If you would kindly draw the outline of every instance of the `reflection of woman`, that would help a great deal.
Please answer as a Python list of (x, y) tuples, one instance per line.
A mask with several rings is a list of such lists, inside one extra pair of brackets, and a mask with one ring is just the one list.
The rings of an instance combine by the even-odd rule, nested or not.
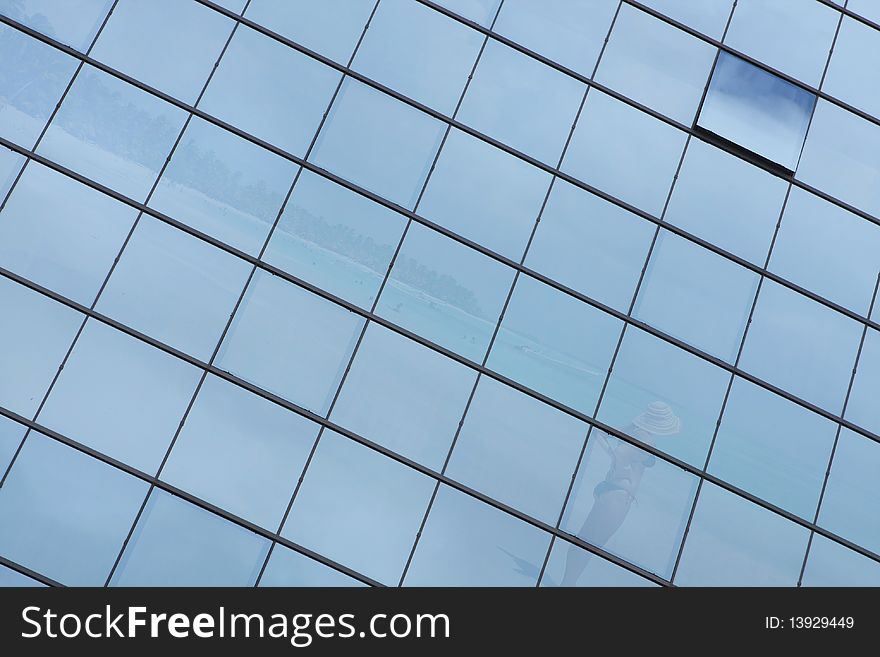
[[(636, 496), (644, 470), (654, 465), (654, 456), (628, 443), (613, 438), (598, 430), (593, 431), (598, 438), (598, 443), (610, 456), (611, 464), (604, 480), (598, 483), (593, 490), (593, 504), (577, 536), (589, 543), (601, 547), (610, 539), (623, 523)], [(674, 435), (681, 431), (681, 421), (666, 403), (655, 400), (623, 432), (653, 446), (655, 437)], [(575, 584), (589, 561), (590, 553), (573, 545), (567, 555), (562, 585), (571, 586)]]

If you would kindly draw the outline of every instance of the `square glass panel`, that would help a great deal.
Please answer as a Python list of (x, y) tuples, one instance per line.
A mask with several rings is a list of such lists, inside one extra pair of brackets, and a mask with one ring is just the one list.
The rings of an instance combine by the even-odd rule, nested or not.
[[(875, 116), (880, 116), (880, 31), (845, 15), (841, 25), (823, 84), (823, 91)], [(878, 16), (876, 20), (880, 20), (880, 5), (877, 6)]]
[(406, 225), (406, 217), (361, 195), (307, 170), (303, 170), (286, 205), (279, 222), (263, 255), (263, 260), (331, 293), (367, 309), (371, 308)]
[[(554, 542), (545, 570), (541, 578), (540, 587), (570, 586), (575, 587), (649, 587), (656, 586), (653, 582), (612, 563), (562, 539), (557, 538)], [(586, 560), (585, 568), (577, 578), (565, 580), (566, 563), (575, 563)], [(572, 559), (571, 553), (576, 554)]]
[(390, 449), (395, 452), (440, 472), (476, 379), (476, 372), (434, 351), (377, 324), (370, 324), (346, 378), (330, 418), (334, 422)]
[(270, 544), (267, 539), (162, 490), (154, 488), (110, 583), (111, 586), (126, 587), (169, 586), (253, 586), (266, 557)]
[(526, 386), (582, 412), (593, 414), (623, 325), (620, 320), (577, 299), (522, 274), (518, 279), (487, 363), (488, 367)]
[(86, 325), (61, 373), (38, 418), (40, 423), (105, 454), (150, 474), (156, 472), (175, 433), (200, 377), (200, 371), (185, 362), (95, 320), (90, 320)]
[(31, 432), (0, 493), (0, 554), (22, 565), (69, 586), (103, 586), (148, 490), (147, 483), (36, 432)]
[(319, 414), (326, 413), (348, 363), (364, 320), (354, 313), (271, 274), (256, 271), (220, 349), (216, 362), (217, 366)]
[(804, 571), (801, 585), (807, 587), (880, 587), (880, 564), (875, 561), (818, 534), (814, 534)]
[(641, 0), (643, 4), (659, 11), (666, 16), (682, 23), (716, 39), (721, 39), (733, 6), (733, 0), (700, 0), (696, 2), (692, 0)]
[(434, 488), (434, 481), (423, 474), (328, 429), (323, 433), (283, 530), (283, 536), (387, 585), (397, 585), (402, 573)]
[(403, 584), (409, 586), (535, 586), (550, 542), (550, 535), (519, 519), (455, 489), (441, 485), (438, 491)]
[(487, 43), (461, 105), (458, 117), (464, 123), (536, 159), (555, 166), (558, 162), (586, 89), (583, 83), (513, 49), (491, 38)]
[(294, 413), (222, 379), (209, 375), (205, 380), (189, 413), (161, 474), (162, 479), (240, 517), (273, 531), (278, 529), (318, 431), (318, 425)]
[(417, 208), (420, 215), (517, 262), (521, 259), (551, 182), (550, 174), (463, 132), (453, 128), (448, 136)]
[(876, 434), (880, 435), (880, 405), (877, 398), (877, 392), (880, 388), (880, 332), (873, 329), (867, 329), (850, 395), (846, 407), (845, 418), (867, 429)]
[(82, 52), (86, 51), (97, 33), (113, 2), (112, 0), (65, 0), (61, 3), (56, 0), (0, 0), (0, 12), (7, 16)]
[(364, 587), (364, 583), (289, 548), (276, 543), (259, 583), (259, 587)]
[(720, 52), (696, 125), (789, 170), (796, 170), (816, 99), (815, 95), (769, 72), (726, 52)]
[(490, 27), (495, 18), (502, 0), (441, 0), (438, 4), (448, 9), (465, 18), (473, 21), (485, 27)]

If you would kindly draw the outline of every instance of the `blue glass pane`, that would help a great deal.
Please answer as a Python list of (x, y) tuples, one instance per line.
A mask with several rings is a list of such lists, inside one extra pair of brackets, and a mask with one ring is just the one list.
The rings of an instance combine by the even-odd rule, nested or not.
[[(880, 116), (880, 56), (880, 31), (852, 18), (844, 16), (822, 87), (825, 92), (875, 116)], [(876, 19), (880, 21), (880, 5)]]
[(703, 486), (684, 547), (674, 583), (681, 586), (795, 586), (798, 580), (810, 531), (713, 484), (706, 482)]
[(151, 474), (156, 472), (194, 391), (200, 375), (198, 370), (182, 361), (92, 319), (87, 323), (39, 416), (40, 423), (101, 452)]
[[(587, 97), (562, 166), (564, 171), (597, 188), (652, 214), (659, 216), (666, 201), (686, 140), (684, 133), (608, 95), (593, 89)], [(645, 144), (652, 144), (647, 150)]]
[(591, 77), (618, 5), (615, 0), (594, 0), (588, 3), (577, 0), (547, 0), (537, 3), (532, 0), (505, 0), (494, 27), (494, 31), (505, 36), (526, 47), (537, 52), (570, 69)]
[(252, 586), (255, 582), (271, 543), (264, 538), (162, 490), (154, 489), (147, 503), (111, 581), (111, 586)]
[(414, 223), (408, 231), (376, 309), (378, 314), (403, 327), (477, 362), (482, 361), (513, 279), (513, 270), (463, 245)]
[(62, 3), (55, 0), (0, 0), (0, 11), (5, 15), (83, 52), (87, 50), (112, 4), (112, 0), (66, 0)]
[(3, 310), (0, 319), (0, 406), (24, 416), (32, 417), (38, 408), (83, 320), (79, 313), (4, 277), (0, 277), (0, 306)]
[(484, 142), (458, 130), (452, 130), (447, 138), (418, 207), (419, 214), (463, 236), (516, 261), (520, 261), (552, 179), (549, 174)]
[(525, 259), (525, 265), (558, 282), (611, 307), (626, 312), (629, 308), (656, 229), (654, 225), (614, 204), (557, 178), (550, 194)]
[(386, 0), (380, 3), (354, 59), (352, 67), (366, 76), (446, 115), (452, 115), (458, 102), (485, 38), (482, 34), (426, 6), (410, 0)]
[(476, 378), (476, 372), (430, 349), (376, 324), (371, 324), (367, 330), (330, 417), (332, 421), (396, 452), (438, 471), (442, 468)]
[(215, 4), (217, 4), (238, 14), (240, 14), (242, 10), (247, 4), (247, 0), (215, 0)]
[(0, 534), (0, 554), (66, 585), (79, 586), (102, 586), (122, 546), (148, 488), (147, 483), (38, 433), (31, 432), (0, 493), (0, 525), (5, 529)]
[(399, 581), (433, 490), (434, 480), (379, 453), (331, 431), (324, 431), (282, 532), (285, 537), (385, 584), (396, 585)]
[(298, 0), (294, 2), (287, 0), (250, 0), (245, 16), (296, 42), (321, 54), (344, 64), (348, 62), (375, 4), (374, 0)]
[(0, 472), (5, 472), (17, 449), (26, 432), (26, 427), (3, 416), (0, 416)]
[(784, 509), (811, 521), (814, 517), (838, 426), (831, 421), (752, 383), (736, 378), (731, 389), (715, 442), (708, 470), (722, 479)]
[(8, 567), (0, 565), (0, 588), (15, 587), (23, 587), (32, 588), (44, 587), (45, 585)]
[(642, 4), (649, 6), (661, 12), (665, 15), (716, 39), (720, 39), (723, 33), (733, 6), (733, 0), (700, 0), (696, 3), (692, 0), (642, 0)]
[[(697, 478), (683, 470), (658, 459), (649, 453), (594, 428), (590, 435), (577, 478), (561, 524), (563, 530), (664, 578), (671, 576), (697, 487)], [(598, 558), (585, 551), (573, 550), (567, 553), (560, 585), (570, 586), (579, 580), (590, 561)], [(629, 431), (647, 442), (652, 442), (652, 432), (668, 426), (665, 417), (654, 418), (646, 416), (640, 419), (651, 431), (634, 426)]]
[(90, 54), (95, 58), (165, 93), (191, 104), (196, 101), (234, 25), (232, 21), (221, 14), (192, 0), (120, 0), (114, 7), (111, 15)]
[(405, 217), (367, 198), (318, 175), (303, 170), (263, 256), (263, 260), (344, 299), (369, 309), (375, 299), (406, 224)]
[(255, 136), (296, 155), (305, 155), (341, 76), (337, 71), (297, 51), (242, 25), (236, 32), (224, 54), (200, 102), (201, 109)]
[(729, 373), (671, 344), (633, 327), (627, 327), (596, 418), (697, 467), (703, 468), (729, 380)]
[(880, 563), (862, 555), (818, 534), (814, 534), (802, 579), (802, 586), (817, 587), (880, 587)]
[(100, 297), (96, 310), (184, 352), (206, 361), (211, 357), (252, 269), (250, 264), (179, 230), (150, 217), (142, 217)]
[(318, 425), (284, 408), (214, 376), (207, 376), (161, 474), (162, 479), (240, 517), (273, 531), (277, 530), (318, 431)]
[(867, 316), (880, 268), (876, 255), (880, 249), (880, 227), (831, 203), (798, 188), (792, 188), (769, 263), (770, 270), (795, 283), (862, 315)]
[(0, 136), (28, 148), (32, 147), (45, 125), (76, 69), (76, 60), (60, 51), (6, 25), (0, 25), (0, 117)]
[(880, 388), (880, 332), (869, 328), (864, 337), (864, 341), (849, 399), (847, 403), (845, 417), (880, 436), (880, 406), (877, 402), (877, 392)]
[(489, 27), (492, 23), (497, 13), (502, 0), (441, 0), (438, 4), (447, 8), (459, 15), (475, 22), (485, 27)]
[(589, 414), (593, 414), (623, 323), (608, 314), (527, 276), (520, 276), (518, 280), (487, 363), (490, 368), (571, 407)]
[(24, 157), (13, 151), (4, 147), (0, 146), (0, 199), (4, 198), (10, 189), (24, 162)]
[(691, 139), (685, 157), (664, 216), (665, 220), (732, 253), (759, 265), (764, 265), (783, 204), (788, 185), (784, 179), (773, 175), (699, 139)]
[(624, 3), (618, 14), (595, 79), (628, 97), (683, 123), (690, 124), (699, 104), (717, 52), (715, 47), (644, 12)]
[(150, 206), (194, 228), (252, 255), (257, 255), (262, 248), (294, 179), (297, 167), (288, 161), (207, 122), (194, 118), (188, 126), (150, 201)]
[(526, 154), (552, 165), (556, 165), (569, 134), (585, 90), (584, 84), (491, 38), (487, 43), (461, 105), (458, 117), (464, 123)]
[(862, 328), (858, 323), (789, 289), (770, 281), (765, 281), (758, 299), (739, 364), (743, 369), (815, 404), (836, 413), (841, 409), (854, 364)]
[(37, 283), (85, 305), (92, 303), (121, 248), (137, 214), (137, 210), (32, 161), (22, 175), (0, 216), (0, 266), (27, 277)]
[(217, 366), (320, 414), (326, 413), (347, 365), (363, 323), (360, 316), (266, 272), (257, 271), (228, 331), (217, 357)]
[(476, 389), (445, 473), (456, 480), (493, 498), (551, 525), (555, 525), (561, 511), (588, 429), (587, 425), (508, 386), (484, 376)]
[[(573, 586), (578, 587), (646, 587), (657, 586), (650, 581), (625, 569), (561, 539), (556, 539), (554, 543), (540, 583), (541, 587)], [(574, 560), (587, 561), (583, 571), (577, 578), (565, 580), (565, 565), (573, 553)]]
[(550, 535), (510, 515), (450, 487), (440, 486), (404, 582), (408, 586), (535, 586), (550, 542)]
[(847, 0), (847, 9), (848, 9), (876, 23), (880, 23), (880, 7), (876, 4), (875, 0)]
[(284, 546), (276, 544), (258, 585), (262, 587), (362, 587), (366, 585), (360, 581)]
[(735, 360), (753, 301), (759, 278), (757, 274), (700, 246), (662, 230), (657, 239), (633, 313), (635, 317), (710, 354), (731, 362)]
[(146, 197), (183, 126), (185, 119), (184, 111), (90, 66), (83, 66), (39, 146), (39, 153), (94, 180), (136, 200), (142, 200)]
[(721, 51), (697, 122), (698, 126), (747, 149), (790, 170), (796, 169), (816, 97), (807, 91), (729, 53)]

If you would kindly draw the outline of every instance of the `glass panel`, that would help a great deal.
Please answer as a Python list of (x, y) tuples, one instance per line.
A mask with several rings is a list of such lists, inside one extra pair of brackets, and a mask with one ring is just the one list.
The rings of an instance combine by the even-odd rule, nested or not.
[(864, 316), (868, 313), (880, 269), (877, 254), (880, 249), (880, 227), (814, 195), (794, 187), (790, 193), (769, 264), (769, 269), (787, 279)]
[(764, 265), (784, 201), (788, 185), (784, 179), (773, 175), (739, 158), (698, 139), (692, 139), (690, 143), (664, 216), (665, 220), (732, 253), (759, 265)]
[(366, 76), (446, 115), (452, 115), (459, 100), (484, 40), (482, 34), (428, 7), (409, 0), (386, 0), (379, 4), (353, 62), (352, 67)]
[(38, 433), (32, 431), (0, 492), (0, 525), (5, 529), (0, 534), (0, 553), (13, 561), (66, 585), (77, 586), (102, 586), (122, 546), (148, 488), (147, 483)]
[(195, 103), (235, 23), (219, 13), (192, 0), (120, 0), (114, 7), (111, 15), (90, 54), (98, 60), (174, 97), (191, 104)]
[(525, 265), (560, 283), (611, 307), (624, 312), (628, 311), (656, 229), (653, 224), (626, 210), (560, 179), (556, 179), (525, 259)]
[(573, 408), (589, 414), (593, 413), (622, 328), (619, 320), (589, 305), (526, 276), (520, 275), (488, 361), (488, 367)]
[(32, 587), (36, 588), (45, 586), (45, 585), (10, 568), (0, 565), (0, 588), (15, 587)]
[(626, 331), (605, 391), (597, 417), (601, 421), (629, 434), (697, 467), (703, 468), (730, 376), (727, 372), (704, 360), (630, 325)]
[(26, 417), (33, 417), (52, 381), (83, 320), (79, 313), (4, 277), (0, 277), (0, 331), (0, 406)]
[(802, 586), (819, 587), (880, 587), (880, 566), (877, 562), (820, 535), (814, 534), (802, 580)]
[[(545, 587), (574, 586), (579, 587), (647, 587), (656, 586), (652, 582), (604, 559), (593, 555), (570, 543), (561, 539), (555, 539), (545, 570), (541, 579), (540, 586)], [(574, 561), (586, 561), (586, 565), (579, 577), (564, 583), (566, 563), (571, 553), (576, 554)]]
[(411, 459), (438, 471), (442, 468), (476, 378), (475, 371), (376, 324), (371, 324), (367, 330), (331, 415), (332, 421)]
[(852, 388), (846, 407), (846, 418), (875, 433), (880, 435), (880, 406), (877, 402), (877, 392), (880, 388), (880, 332), (873, 329), (867, 329)]
[(371, 191), (408, 208), (413, 207), (423, 186), (445, 129), (444, 125), (432, 117), (364, 84), (347, 79), (343, 84), (317, 140), (310, 160)]
[(40, 423), (112, 457), (148, 473), (156, 472), (194, 391), (200, 375), (198, 370), (182, 361), (92, 319), (87, 323), (39, 416)]
[(0, 199), (4, 199), (9, 191), (14, 182), (16, 177), (21, 169), (25, 159), (24, 157), (13, 151), (4, 147), (0, 146)]
[(268, 273), (256, 271), (219, 351), (216, 364), (220, 367), (317, 413), (325, 414), (340, 382), (364, 321), (356, 314)]
[[(686, 141), (684, 133), (608, 95), (593, 89), (587, 97), (562, 166), (564, 171), (626, 202), (657, 216), (661, 214)], [(650, 149), (645, 149), (645, 144), (652, 144)]]
[(4, 416), (0, 416), (0, 473), (4, 473), (24, 437), (27, 427), (11, 420)]
[(518, 43), (545, 56), (562, 65), (586, 76), (592, 75), (618, 4), (615, 0), (594, 0), (586, 3), (579, 0), (545, 0), (537, 4), (532, 0), (505, 0), (494, 27), (494, 31), (512, 39)]
[(289, 152), (301, 156), (305, 154), (327, 108), (340, 77), (337, 71), (317, 61), (249, 28), (242, 26), (236, 32), (224, 54), (200, 102), (201, 109)]
[(383, 583), (394, 586), (398, 583), (434, 488), (433, 480), (410, 468), (334, 432), (324, 431), (282, 532), (285, 537)]
[(809, 520), (814, 518), (837, 430), (837, 424), (765, 389), (735, 377), (721, 421), (708, 469), (710, 473), (775, 505)]
[(186, 116), (184, 111), (111, 76), (86, 65), (80, 72), (39, 146), (39, 153), (94, 180), (136, 200), (142, 200), (146, 197), (183, 126)]
[(267, 539), (159, 489), (154, 489), (147, 503), (111, 581), (111, 586), (253, 586), (267, 554), (270, 543)]
[(366, 308), (371, 308), (387, 271), (406, 224), (406, 217), (309, 171), (303, 170), (263, 256), (263, 260), (344, 299)]
[(366, 585), (359, 581), (323, 564), (284, 546), (276, 544), (258, 585), (262, 587), (362, 587)]
[(135, 329), (205, 361), (209, 361), (245, 285), (252, 268), (250, 264), (179, 230), (150, 217), (142, 217), (99, 299), (96, 309)]
[(240, 517), (273, 531), (277, 530), (318, 431), (318, 425), (284, 408), (214, 376), (207, 376), (162, 472), (162, 479)]
[(510, 387), (484, 376), (478, 385), (454, 448), (446, 472), (452, 478), (493, 498), (551, 525), (556, 525), (588, 429), (587, 425)]
[(841, 409), (852, 371), (862, 329), (858, 323), (797, 293), (768, 280), (763, 283), (739, 364), (743, 369), (815, 404), (836, 413)]
[(797, 175), (799, 179), (876, 216), (880, 214), (880, 186), (876, 183), (880, 175), (880, 126), (868, 122), (851, 113), (828, 102), (822, 101), (817, 104)]
[(502, 0), (441, 0), (436, 3), (447, 8), (461, 16), (473, 21), (485, 27), (489, 27), (492, 23), (496, 15)]
[(487, 43), (461, 105), (458, 118), (474, 128), (528, 155), (552, 165), (557, 164), (585, 91), (585, 84), (490, 38)]
[(795, 586), (798, 580), (810, 531), (713, 484), (706, 482), (702, 487), (674, 583), (680, 586)]
[[(880, 31), (848, 17), (844, 17), (834, 48), (823, 85), (825, 92), (875, 116), (880, 116), (880, 56)], [(880, 20), (879, 12), (876, 20)]]
[(876, 553), (880, 551), (880, 517), (876, 511), (880, 506), (880, 479), (877, 474), (880, 463), (880, 445), (872, 440), (847, 429), (842, 429), (839, 438), (818, 519), (819, 525)]
[(374, 0), (299, 0), (295, 2), (288, 0), (251, 0), (246, 12), (246, 17), (269, 28), (282, 35), (341, 63), (348, 62), (375, 4)]
[(482, 361), (513, 279), (513, 271), (500, 263), (418, 224), (412, 224), (408, 232), (375, 311), (391, 321), (477, 362)]
[(0, 0), (0, 12), (9, 17), (81, 51), (85, 52), (92, 41), (112, 4), (112, 0), (66, 0), (62, 3), (55, 0)]
[(296, 174), (297, 166), (274, 154), (198, 118), (193, 118), (186, 130), (150, 201), (150, 206), (194, 228), (252, 255), (259, 253), (276, 219)]
[(733, 0), (701, 0), (697, 2), (690, 0), (642, 0), (642, 3), (659, 11), (665, 15), (716, 39), (720, 39), (724, 32), (733, 4)]
[(535, 586), (549, 545), (550, 535), (510, 515), (452, 488), (441, 485), (423, 530), (404, 583), (408, 586)]
[(759, 279), (757, 274), (700, 246), (668, 232), (661, 231), (657, 239), (634, 310), (633, 315), (672, 336), (683, 340), (710, 354), (732, 363), (736, 359)]
[(215, 3), (238, 14), (240, 14), (242, 10), (248, 2), (245, 0), (216, 0)]
[(93, 302), (128, 234), (137, 214), (137, 210), (32, 161), (22, 175), (0, 216), (0, 265), (87, 306)]
[(516, 261), (520, 261), (550, 184), (551, 175), (486, 143), (458, 130), (452, 130), (448, 136), (419, 205), (419, 214), (463, 236)]
[(6, 25), (0, 25), (0, 85), (0, 136), (28, 148), (32, 147), (40, 134), (76, 69), (76, 60), (60, 51)]
[(876, 23), (880, 23), (880, 6), (876, 5), (876, 0), (847, 0), (847, 9), (860, 15)]
[(738, 0), (725, 39), (726, 44), (751, 56), (774, 68), (814, 86), (818, 86), (834, 39), (839, 19), (839, 12), (821, 2), (797, 0)]
[[(561, 525), (563, 530), (645, 569), (668, 579), (671, 575), (693, 501), (697, 485), (697, 478), (683, 470), (597, 429), (592, 429), (583, 458)], [(570, 586), (579, 581), (590, 561), (598, 558), (585, 551), (573, 549), (567, 553), (560, 585)], [(644, 418), (659, 427), (665, 418)], [(652, 440), (649, 431), (639, 435)]]
[(816, 98), (814, 95), (764, 70), (726, 52), (721, 52), (697, 121), (698, 126), (757, 154), (790, 170), (796, 169)]
[(606, 85), (630, 98), (683, 123), (690, 124), (698, 107), (717, 52), (715, 47), (625, 3), (621, 7), (597, 72), (596, 81)]

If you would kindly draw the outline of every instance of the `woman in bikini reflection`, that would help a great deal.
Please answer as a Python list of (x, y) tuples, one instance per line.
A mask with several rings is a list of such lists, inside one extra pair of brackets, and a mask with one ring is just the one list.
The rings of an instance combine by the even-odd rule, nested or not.
[[(609, 454), (611, 463), (605, 478), (593, 488), (593, 504), (577, 536), (587, 542), (602, 548), (622, 525), (634, 501), (645, 469), (654, 466), (655, 456), (597, 429), (594, 432), (600, 446)], [(648, 405), (647, 409), (633, 420), (623, 431), (641, 441), (653, 445), (657, 436), (670, 436), (680, 433), (681, 421), (665, 402), (656, 401)], [(574, 586), (590, 560), (591, 554), (587, 551), (572, 545), (567, 555), (562, 586)]]

